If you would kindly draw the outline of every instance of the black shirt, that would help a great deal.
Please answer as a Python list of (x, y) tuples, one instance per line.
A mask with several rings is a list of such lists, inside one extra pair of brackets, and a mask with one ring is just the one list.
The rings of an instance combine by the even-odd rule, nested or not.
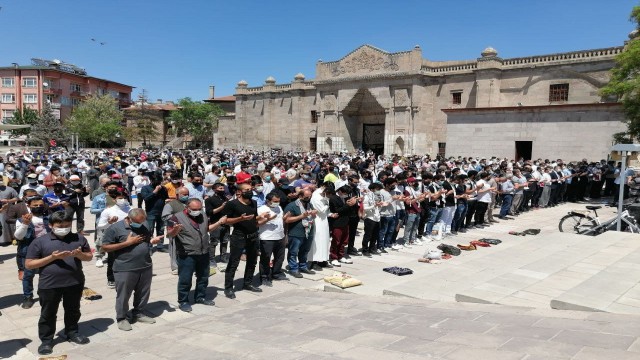
[(217, 222), (223, 215), (225, 209), (215, 214), (212, 212), (216, 209), (220, 207), (223, 203), (227, 201), (227, 199), (223, 198), (216, 194), (214, 194), (206, 199), (205, 202), (206, 213), (209, 218), (209, 223), (212, 224)]
[[(249, 205), (244, 204), (237, 199), (227, 202), (223, 211), (228, 218), (238, 218), (244, 214), (257, 216), (257, 203), (253, 199)], [(234, 233), (238, 232), (247, 235), (255, 233), (258, 231), (257, 221), (255, 217), (249, 220), (244, 220), (234, 224)]]
[(329, 225), (331, 229), (338, 228), (342, 228), (349, 225), (349, 213), (351, 212), (351, 208), (342, 198), (337, 195), (333, 195), (329, 197), (329, 203), (330, 213), (337, 213), (339, 217), (335, 218), (329, 218)]
[[(82, 269), (82, 263), (80, 259), (71, 256), (55, 260), (44, 266), (39, 269), (39, 278), (38, 289), (51, 289), (60, 288), (84, 284), (85, 278)], [(72, 251), (80, 247), (82, 252), (87, 252), (91, 251), (90, 247), (85, 237), (76, 233), (71, 233), (61, 240), (51, 233), (48, 233), (33, 240), (28, 249), (26, 259), (41, 259), (50, 255), (55, 251)]]
[(125, 242), (131, 232), (141, 236), (145, 239), (140, 243), (117, 250), (109, 253), (109, 256), (114, 256), (113, 271), (118, 272), (142, 270), (152, 266), (150, 241), (152, 233), (147, 228), (145, 223), (140, 229), (133, 229), (123, 220), (108, 227), (103, 236), (102, 244), (115, 244)]
[[(445, 196), (445, 206), (449, 206), (448, 207), (456, 205), (455, 200), (454, 194), (453, 192)], [(452, 190), (453, 190), (453, 188), (452, 184), (447, 181), (445, 181), (442, 187), (448, 192)], [(458, 194), (457, 192), (456, 190), (456, 194)]]

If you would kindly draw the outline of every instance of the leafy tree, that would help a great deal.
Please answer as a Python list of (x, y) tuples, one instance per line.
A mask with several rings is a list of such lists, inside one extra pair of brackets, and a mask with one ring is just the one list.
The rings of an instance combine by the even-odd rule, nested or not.
[[(612, 69), (610, 82), (601, 91), (602, 95), (610, 97), (617, 97), (622, 103), (626, 115), (627, 133), (627, 138), (635, 139), (640, 138), (640, 37), (637, 36), (630, 39), (622, 53), (617, 56), (616, 61), (616, 66)], [(635, 6), (631, 13), (630, 20), (636, 24), (636, 31), (640, 30), (640, 6)]]
[[(156, 128), (159, 124), (163, 124), (163, 120), (157, 111), (149, 108), (142, 107), (131, 109), (126, 111), (126, 118), (133, 122), (133, 127), (136, 131), (127, 130), (127, 136), (132, 136), (132, 138), (126, 141), (142, 140), (143, 145), (147, 145), (147, 140), (155, 139), (162, 134)], [(131, 128), (129, 125), (127, 129)]]
[[(23, 106), (23, 108), (14, 112), (13, 118), (7, 121), (7, 124), (16, 125), (26, 125), (35, 126), (39, 119), (39, 115), (37, 111), (26, 106)], [(18, 137), (28, 135), (31, 131), (30, 127), (25, 129), (19, 129), (11, 130), (11, 137)]]
[(181, 133), (185, 133), (190, 135), (195, 139), (200, 140), (210, 138), (214, 129), (218, 127), (218, 117), (224, 115), (224, 110), (215, 104), (206, 103), (194, 101), (190, 98), (186, 97), (178, 100), (177, 105), (178, 110), (173, 112), (168, 119), (173, 122), (175, 128)]
[(66, 135), (64, 129), (61, 125), (60, 120), (55, 117), (49, 104), (45, 103), (36, 123), (31, 127), (30, 138), (41, 145), (45, 151), (49, 151), (50, 145), (50, 140), (55, 140), (57, 144), (62, 145), (66, 140)]
[(109, 95), (91, 95), (77, 107), (73, 111), (71, 115), (65, 122), (65, 126), (70, 132), (78, 134), (79, 140), (94, 145), (107, 144), (111, 144), (119, 137), (122, 132), (123, 113), (118, 109), (118, 101)]

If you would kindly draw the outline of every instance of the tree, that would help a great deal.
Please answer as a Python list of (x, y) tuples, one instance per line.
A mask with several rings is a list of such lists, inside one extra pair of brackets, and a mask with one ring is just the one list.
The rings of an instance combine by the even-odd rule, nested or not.
[(213, 130), (217, 128), (219, 116), (224, 115), (224, 110), (215, 104), (192, 101), (189, 97), (178, 100), (177, 105), (178, 110), (174, 111), (170, 116), (169, 120), (172, 121), (179, 133), (186, 133), (192, 136), (193, 139), (203, 140), (211, 137)]
[[(156, 110), (151, 109), (149, 108), (141, 107), (126, 110), (126, 116), (127, 120), (131, 120), (133, 126), (129, 126), (129, 123), (127, 124), (128, 136), (134, 136), (127, 141), (142, 140), (143, 145), (147, 145), (147, 140), (155, 139), (162, 134), (155, 128), (159, 124), (163, 124), (163, 120)], [(129, 128), (133, 128), (137, 131), (130, 131)]]
[[(601, 91), (602, 95), (609, 97), (617, 97), (622, 103), (626, 117), (627, 131), (627, 138), (635, 139), (640, 138), (640, 37), (634, 36), (626, 45), (624, 51), (616, 57), (616, 66), (612, 69), (610, 82)], [(635, 6), (631, 13), (630, 20), (636, 24), (636, 36), (640, 26), (640, 6)]]
[(62, 144), (65, 142), (66, 136), (65, 132), (61, 124), (60, 120), (55, 117), (49, 103), (45, 102), (42, 110), (36, 122), (31, 129), (30, 138), (41, 145), (44, 148), (45, 152), (49, 151), (50, 145), (50, 140), (55, 140), (57, 144)]
[[(26, 106), (23, 106), (23, 108), (14, 112), (13, 118), (7, 121), (8, 124), (15, 125), (29, 125), (33, 128), (39, 120), (39, 115), (37, 111)], [(27, 135), (31, 132), (31, 128), (27, 128), (25, 129), (20, 129), (10, 130), (13, 138)]]
[(77, 107), (73, 111), (71, 115), (65, 122), (65, 126), (70, 132), (78, 134), (79, 140), (93, 145), (112, 144), (119, 138), (122, 133), (122, 124), (123, 116), (122, 111), (119, 110), (117, 101), (109, 95), (91, 95)]

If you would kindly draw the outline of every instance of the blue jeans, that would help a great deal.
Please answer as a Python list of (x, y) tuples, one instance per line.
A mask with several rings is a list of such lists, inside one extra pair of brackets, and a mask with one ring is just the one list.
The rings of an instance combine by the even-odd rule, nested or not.
[(503, 194), (503, 200), (500, 212), (500, 217), (504, 217), (509, 214), (508, 213), (510, 209), (512, 202), (513, 198), (513, 194)]
[(412, 242), (416, 240), (417, 232), (419, 225), (420, 219), (419, 214), (415, 213), (408, 213), (405, 218), (406, 220), (404, 231), (403, 244), (408, 244), (406, 243)]
[(208, 253), (201, 255), (177, 255), (178, 275), (178, 283), (177, 287), (179, 303), (189, 303), (189, 293), (191, 289), (193, 275), (196, 274), (196, 285), (194, 293), (194, 300), (205, 299), (206, 297), (206, 290), (208, 286), (210, 266), (209, 257)]
[(462, 228), (465, 218), (467, 210), (467, 203), (458, 202), (454, 216), (452, 224), (452, 231), (458, 231)]
[[(147, 214), (147, 226), (152, 235), (153, 235), (154, 229), (155, 227), (155, 232), (156, 236), (164, 235), (164, 222), (162, 219), (160, 215), (151, 214)], [(162, 249), (164, 245), (163, 246), (163, 242), (161, 242), (157, 244), (157, 249)]]
[(427, 224), (426, 235), (426, 236), (430, 236), (432, 235), (432, 231), (435, 224), (435, 223), (439, 221), (441, 217), (443, 209), (435, 207), (431, 207), (429, 210), (429, 219)]
[(395, 216), (391, 216), (387, 217), (381, 217), (380, 222), (380, 228), (377, 246), (379, 250), (391, 246), (392, 238), (395, 230), (396, 222)]
[(307, 256), (311, 246), (313, 238), (311, 237), (300, 237), (288, 236), (288, 263), (291, 272), (296, 272), (302, 269), (302, 270), (307, 269)]
[(25, 241), (19, 241), (18, 244), (16, 259), (18, 265), (18, 269), (23, 271), (22, 288), (23, 286), (23, 294), (25, 298), (29, 297), (33, 297), (33, 279), (35, 275), (35, 270), (31, 269), (26, 269), (24, 265), (29, 244), (25, 243)]

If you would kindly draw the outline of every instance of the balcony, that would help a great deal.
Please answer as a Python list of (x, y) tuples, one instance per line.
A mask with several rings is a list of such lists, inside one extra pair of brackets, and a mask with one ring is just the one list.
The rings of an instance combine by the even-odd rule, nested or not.
[(129, 106), (133, 105), (133, 103), (130, 98), (123, 97), (119, 97), (118, 100), (120, 105), (123, 106)]
[(62, 89), (56, 88), (45, 87), (44, 89), (43, 87), (43, 93), (46, 94), (58, 95), (58, 96), (62, 94)]

